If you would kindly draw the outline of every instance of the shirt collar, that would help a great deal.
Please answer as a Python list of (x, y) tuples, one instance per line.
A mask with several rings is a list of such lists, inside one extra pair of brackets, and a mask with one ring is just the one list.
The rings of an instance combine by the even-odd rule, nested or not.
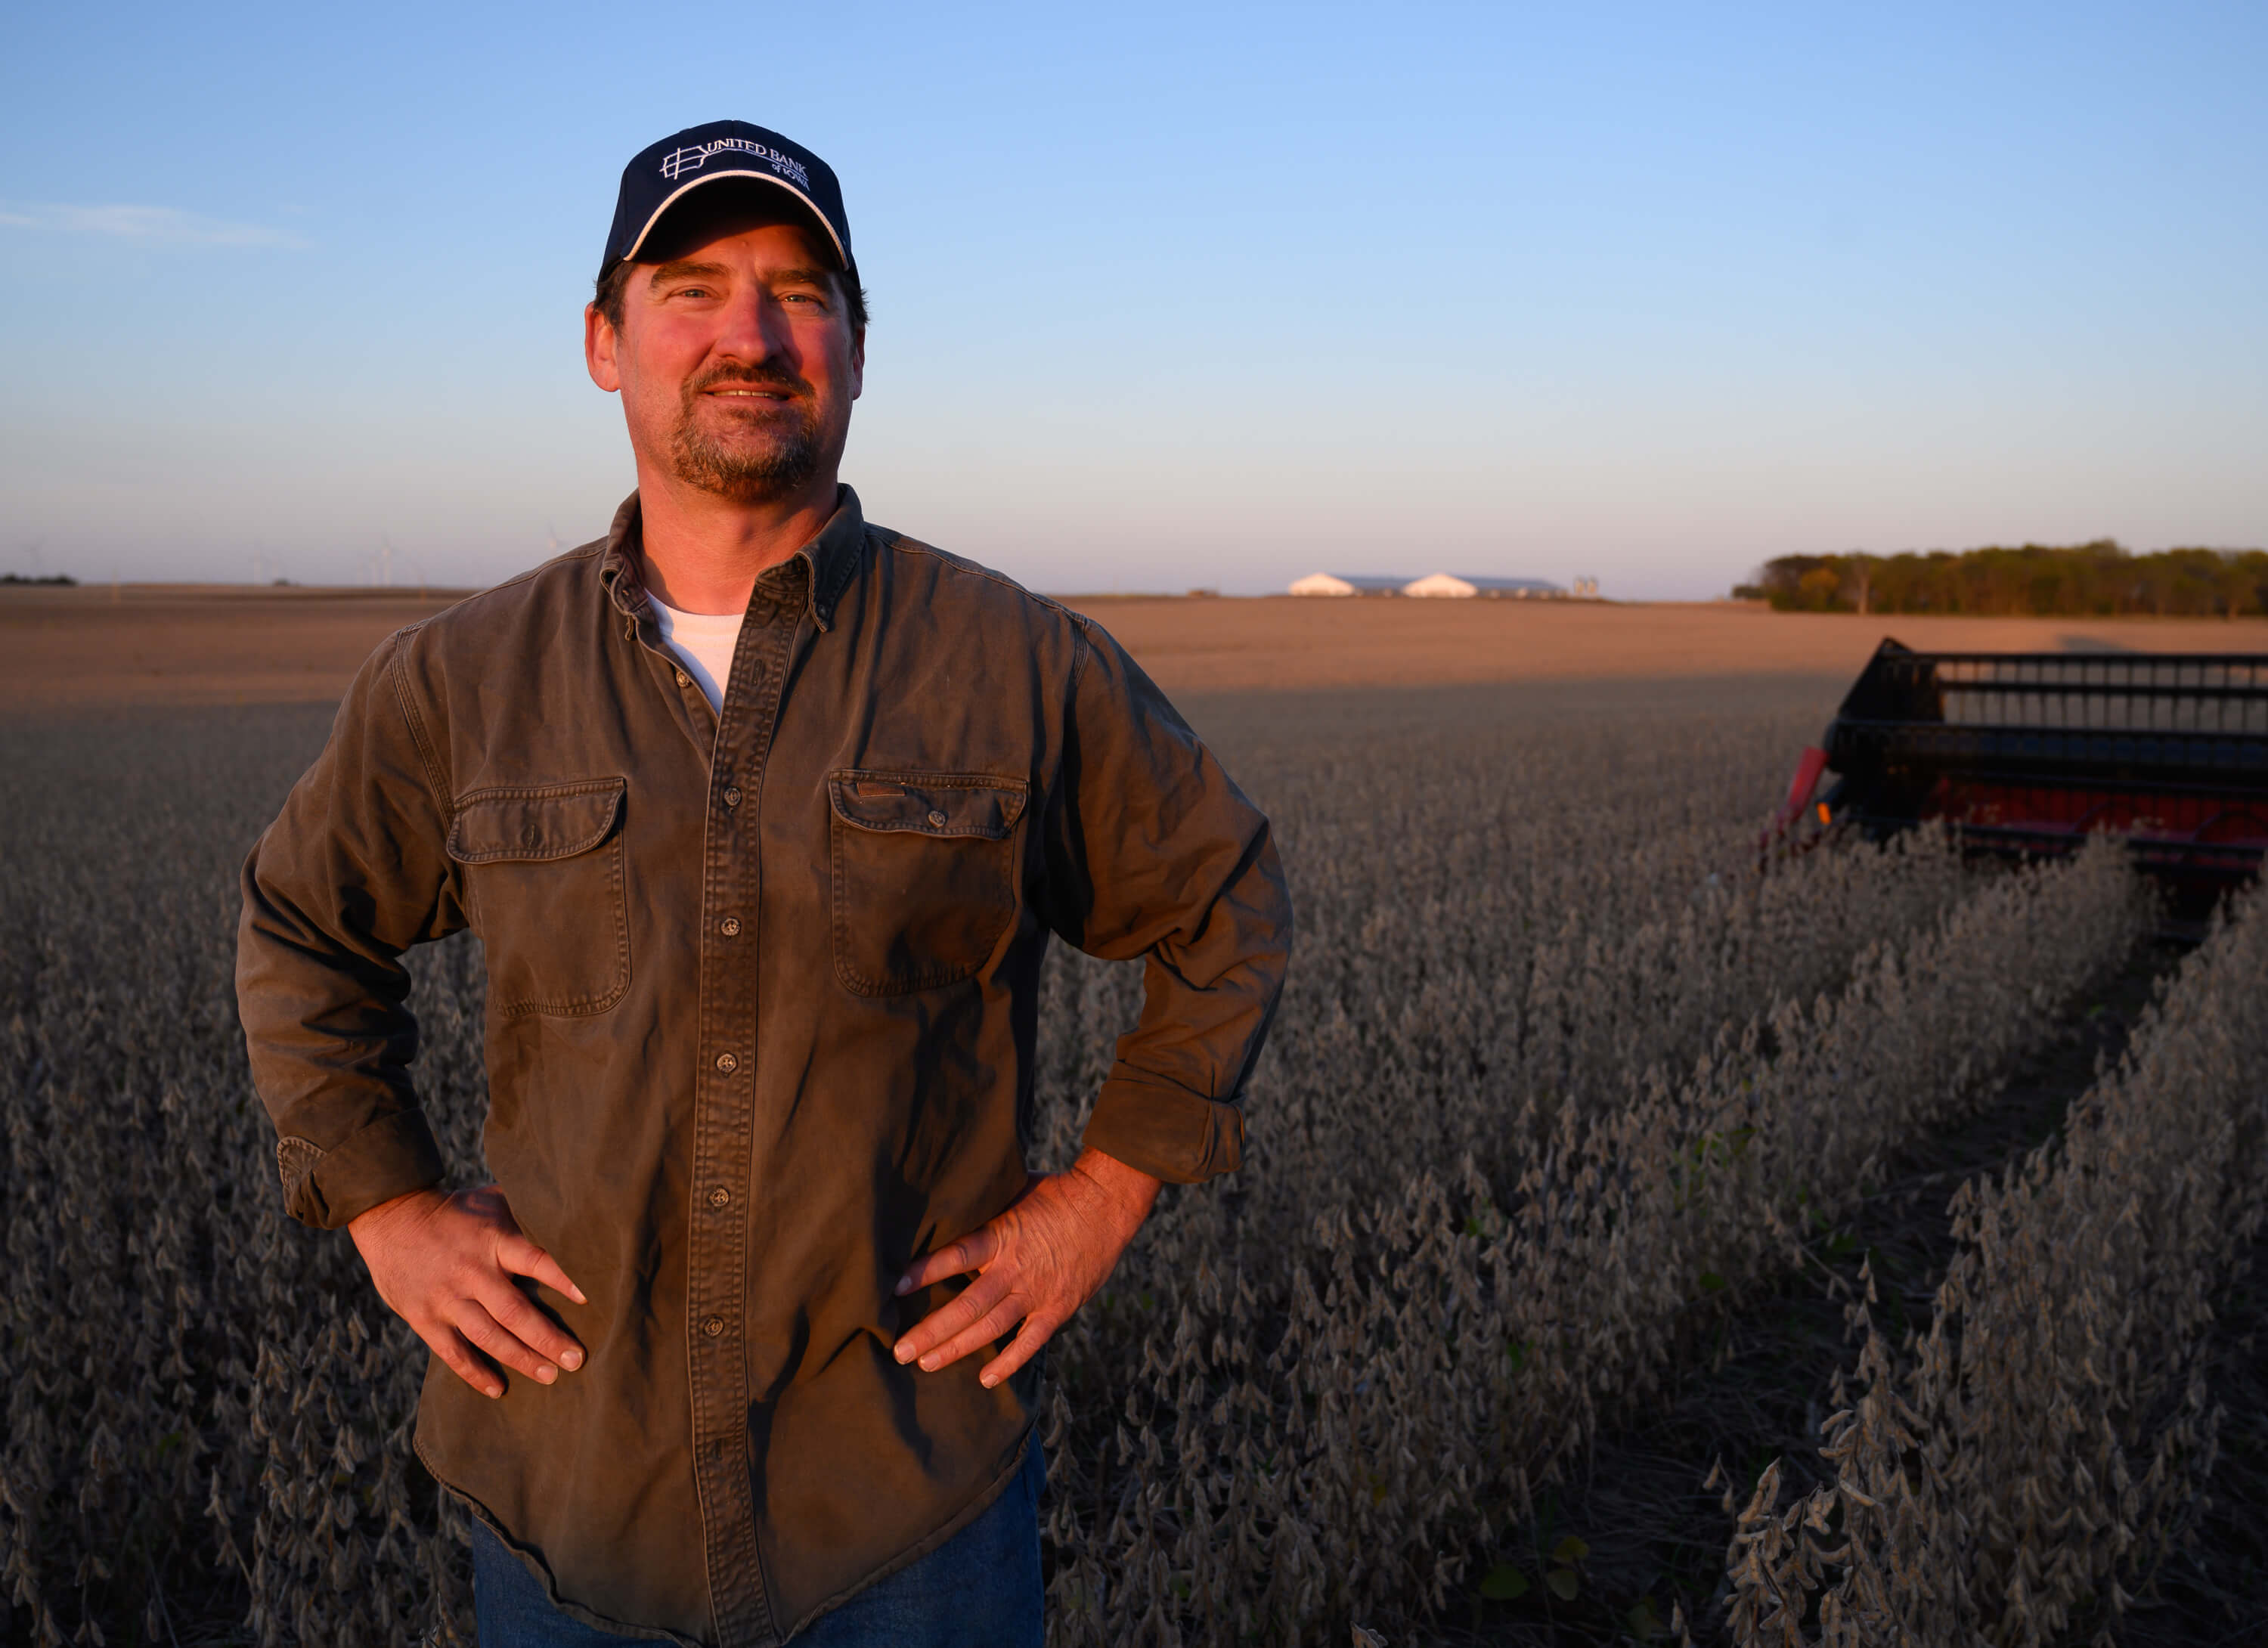
[[(822, 632), (831, 627), (836, 602), (858, 568), (863, 555), (865, 529), (862, 509), (852, 488), (838, 484), (837, 508), (818, 535), (794, 553), (806, 563), (806, 600), (814, 622)], [(638, 496), (634, 490), (615, 512), (600, 561), (600, 578), (615, 608), (635, 621), (646, 612), (651, 603), (637, 569), (642, 520)]]

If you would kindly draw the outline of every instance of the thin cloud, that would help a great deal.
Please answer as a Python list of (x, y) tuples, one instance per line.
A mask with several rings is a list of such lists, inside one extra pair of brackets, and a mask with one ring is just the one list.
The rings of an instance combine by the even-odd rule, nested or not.
[(303, 248), (308, 244), (298, 236), (263, 225), (218, 219), (169, 207), (122, 204), (59, 204), (0, 208), (0, 225), (91, 235), (155, 246), (254, 246)]

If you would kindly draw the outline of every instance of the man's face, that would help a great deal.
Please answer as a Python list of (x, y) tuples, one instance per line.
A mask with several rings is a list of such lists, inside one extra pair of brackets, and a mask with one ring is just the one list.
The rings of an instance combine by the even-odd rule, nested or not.
[(677, 243), (658, 246), (662, 261), (636, 265), (627, 280), (619, 328), (593, 308), (586, 312), (586, 361), (594, 383), (621, 394), (630, 436), (641, 464), (733, 502), (752, 504), (791, 501), (821, 478), (831, 484), (844, 447), (851, 407), (862, 386), (863, 337), (852, 334), (828, 257), (806, 227), (752, 206), (685, 230)]

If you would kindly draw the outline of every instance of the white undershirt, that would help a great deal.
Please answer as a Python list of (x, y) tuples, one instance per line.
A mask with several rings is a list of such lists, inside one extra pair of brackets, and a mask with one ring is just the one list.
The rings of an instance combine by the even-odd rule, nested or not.
[(729, 676), (744, 614), (708, 614), (681, 612), (650, 596), (662, 637), (682, 662), (686, 673), (696, 681), (716, 710), (721, 711), (723, 688)]

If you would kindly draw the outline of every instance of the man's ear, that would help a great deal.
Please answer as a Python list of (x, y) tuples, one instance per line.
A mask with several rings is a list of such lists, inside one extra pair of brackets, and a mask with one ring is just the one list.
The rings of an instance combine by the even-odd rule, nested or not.
[(865, 329), (861, 328), (853, 334), (850, 354), (850, 362), (851, 369), (851, 399), (855, 401), (863, 393), (863, 374), (865, 363), (866, 335)]
[(616, 361), (617, 333), (594, 302), (585, 306), (585, 347), (587, 372), (595, 385), (604, 391), (614, 394), (621, 388), (621, 380)]

